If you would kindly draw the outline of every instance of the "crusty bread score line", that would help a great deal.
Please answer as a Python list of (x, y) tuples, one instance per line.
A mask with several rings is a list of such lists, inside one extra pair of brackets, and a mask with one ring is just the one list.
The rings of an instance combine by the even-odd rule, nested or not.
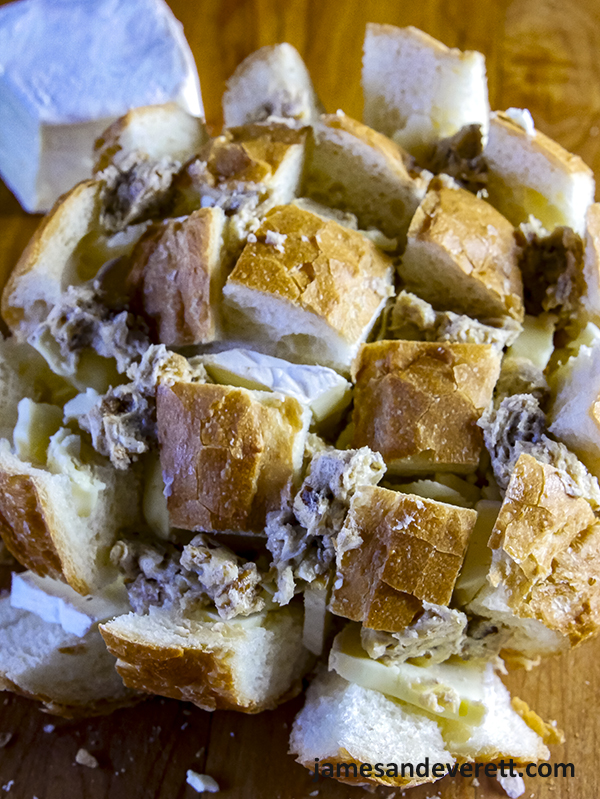
[[(520, 249), (545, 241), (548, 231), (525, 229), (519, 247), (498, 200), (465, 191), (474, 169), (485, 185), (485, 154), (493, 142), (481, 56), (450, 51), (417, 32), (372, 26), (391, 43), (392, 62), (405, 38), (466, 69), (467, 81), (479, 81), (481, 106), (471, 118), (431, 128), (427, 149), (479, 123), (483, 152), (437, 179), (417, 164), (436, 160), (418, 146), (411, 157), (383, 134), (340, 113), (323, 117), (289, 46), (270, 48), (241, 67), (227, 97), (227, 116), (239, 125), (208, 141), (204, 128), (173, 107), (140, 109), (114, 124), (100, 141), (96, 179), (75, 187), (44, 225), (17, 267), (2, 300), (12, 332), (35, 347), (70, 387), (45, 398), (58, 410), (70, 398), (64, 422), (87, 432), (114, 480), (148, 471), (143, 507), (153, 509), (134, 529), (107, 529), (97, 565), (125, 578), (133, 612), (99, 626), (127, 687), (195, 702), (199, 707), (259, 712), (291, 697), (326, 639), (328, 612), (363, 623), (355, 648), (345, 646), (350, 626), (338, 638), (329, 676), (317, 678), (293, 730), (291, 748), (305, 766), (318, 756), (359, 763), (417, 756), (420, 750), (457, 760), (546, 757), (544, 724), (529, 712), (520, 717), (490, 665), (481, 676), (484, 718), (468, 716), (469, 724), (438, 712), (440, 692), (404, 690), (409, 675), (468, 671), (468, 664), (504, 655), (513, 664), (567, 648), (596, 633), (596, 591), (586, 585), (583, 615), (573, 593), (583, 563), (596, 574), (598, 484), (571, 452), (548, 436), (547, 403), (553, 401), (540, 365), (527, 357), (527, 330), (518, 339), (524, 307)], [(13, 444), (5, 442), (5, 470), (11, 479), (33, 480), (44, 530), (53, 511), (39, 499), (41, 482), (81, 474), (97, 456), (83, 451), (81, 464), (64, 458), (61, 432), (47, 461), (44, 447), (24, 435), (44, 413), (39, 397), (20, 409)], [(337, 443), (340, 418), (311, 430), (310, 393), (286, 392), (286, 381), (305, 363), (337, 370), (354, 381), (354, 406)], [(81, 593), (97, 587), (69, 565), (69, 548), (49, 533), (27, 553), (17, 546), (19, 519), (1, 509), (13, 551), (32, 568), (66, 580)], [(578, 507), (578, 522), (547, 549), (537, 515), (552, 504)], [(553, 320), (573, 338), (593, 316), (587, 298), (550, 287), (545, 302), (577, 304), (575, 325)], [(533, 497), (530, 517), (519, 508), (519, 481), (528, 470), (555, 493)], [(541, 162), (560, 151), (532, 134), (524, 121), (517, 138)], [(560, 375), (561, 397), (593, 344), (589, 332)], [(190, 223), (199, 218), (217, 221), (212, 247), (195, 246)], [(249, 385), (226, 353), (241, 343), (256, 369)], [(560, 218), (578, 230), (588, 173), (577, 168), (585, 185)], [(238, 88), (255, 83), (271, 96), (257, 105), (243, 104)], [(526, 172), (526, 192), (507, 180), (506, 192), (526, 203), (541, 184)], [(242, 532), (257, 553), (248, 561), (224, 543)], [(189, 324), (194, 300), (215, 316), (208, 328)], [(188, 271), (203, 257), (209, 281), (187, 282)], [(460, 685), (439, 676), (448, 700), (460, 706)], [(585, 266), (571, 263), (594, 286), (590, 248)], [(489, 161), (489, 181), (504, 173), (501, 157)], [(89, 388), (90, 363), (103, 366), (102, 379)], [(179, 344), (200, 347), (186, 357), (165, 348)], [(366, 735), (365, 724), (375, 713), (386, 721)], [(119, 295), (121, 271), (129, 276), (127, 301)], [(74, 509), (82, 508), (81, 482), (75, 479)], [(348, 728), (346, 713), (359, 707), (359, 723)], [(400, 699), (392, 702), (385, 687), (395, 681)], [(557, 601), (568, 602), (567, 613), (551, 613)], [(492, 456), (491, 468), (481, 458), (484, 441)], [(183, 123), (173, 141), (167, 134), (178, 119)], [(397, 214), (378, 207), (388, 196)], [(420, 128), (414, 114), (404, 133)], [(475, 208), (478, 225), (464, 223)], [(272, 71), (288, 62), (290, 74)], [(263, 384), (260, 368), (272, 370)]]

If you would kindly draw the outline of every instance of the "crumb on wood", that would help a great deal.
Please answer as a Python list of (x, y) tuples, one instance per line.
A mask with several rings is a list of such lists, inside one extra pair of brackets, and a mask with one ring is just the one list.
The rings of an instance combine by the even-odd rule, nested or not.
[(188, 769), (186, 773), (186, 783), (199, 793), (206, 792), (215, 793), (219, 791), (219, 786), (215, 779), (208, 775), (204, 774), (200, 774), (190, 769)]
[(92, 755), (84, 748), (80, 748), (77, 753), (75, 757), (75, 761), (77, 764), (85, 766), (91, 768), (97, 768), (99, 764), (96, 758)]
[(2, 748), (6, 746), (12, 738), (13, 734), (9, 732), (2, 732), (4, 733), (0, 733), (0, 748)]

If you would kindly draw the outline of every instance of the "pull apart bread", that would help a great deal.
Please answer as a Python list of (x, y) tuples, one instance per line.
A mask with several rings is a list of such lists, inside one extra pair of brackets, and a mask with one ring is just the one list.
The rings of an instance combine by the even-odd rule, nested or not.
[(257, 712), (293, 697), (319, 656), (323, 660), (292, 730), (290, 750), (305, 767), (351, 781), (409, 787), (435, 777), (373, 772), (367, 764), (546, 759), (561, 733), (507, 693), (497, 674), (506, 665), (530, 667), (595, 635), (600, 624), (600, 329), (599, 213), (590, 169), (535, 129), (524, 110), (489, 114), (483, 55), (449, 49), (417, 30), (369, 25), (364, 58), (365, 121), (323, 112), (303, 62), (290, 44), (263, 48), (240, 65), (224, 94), (224, 131), (210, 138), (202, 121), (171, 105), (135, 109), (112, 125), (97, 143), (95, 174), (59, 200), (24, 252), (3, 293), (2, 314), (13, 335), (1, 344), (0, 532), (6, 547), (28, 571), (14, 576), (11, 596), (0, 600), (0, 685), (41, 699), (52, 712), (91, 713), (152, 692), (205, 707)]

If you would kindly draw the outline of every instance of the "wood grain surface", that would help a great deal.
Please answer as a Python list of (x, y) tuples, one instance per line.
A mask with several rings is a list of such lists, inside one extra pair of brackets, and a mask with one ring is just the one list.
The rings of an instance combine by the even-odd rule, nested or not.
[[(260, 46), (286, 40), (296, 46), (306, 61), (321, 99), (330, 112), (339, 108), (361, 117), (360, 62), (365, 23), (369, 21), (418, 26), (452, 46), (481, 50), (486, 56), (492, 108), (529, 107), (539, 128), (582, 156), (600, 176), (600, 6), (598, 0), (256, 0), (171, 0), (171, 7), (182, 22), (198, 64), (208, 122), (217, 128), (220, 123), (220, 100), (227, 77), (245, 56)], [(12, 733), (11, 741), (0, 750), (0, 795), (16, 799), (176, 799), (198, 795), (184, 782), (187, 768), (213, 775), (221, 786), (223, 799), (300, 799), (314, 795), (322, 799), (359, 799), (366, 791), (322, 779), (318, 783), (286, 754), (290, 724), (303, 701), (299, 698), (276, 711), (255, 716), (223, 712), (209, 714), (188, 705), (156, 698), (106, 717), (77, 723), (43, 715), (35, 703), (7, 694), (0, 697), (0, 733)], [(545, 718), (557, 720), (568, 736), (565, 745), (552, 749), (552, 761), (575, 764), (575, 778), (527, 779), (526, 799), (599, 799), (598, 758), (600, 754), (600, 640), (525, 673), (512, 673), (505, 682)], [(5, 279), (39, 220), (24, 214), (7, 189), (0, 184), (0, 281)], [(495, 781), (447, 780), (406, 793), (412, 799), (489, 799), (505, 795)], [(78, 747), (86, 747), (99, 761), (98, 769), (73, 764)], [(381, 795), (394, 795), (388, 788)]]

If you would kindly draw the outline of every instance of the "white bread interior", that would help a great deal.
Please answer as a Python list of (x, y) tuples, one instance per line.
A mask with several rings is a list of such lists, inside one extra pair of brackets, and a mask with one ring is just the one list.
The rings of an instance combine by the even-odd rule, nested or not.
[(145, 156), (153, 160), (159, 160), (166, 157), (183, 163), (195, 154), (208, 139), (208, 134), (203, 120), (190, 114), (175, 102), (139, 107), (133, 109), (110, 125), (95, 142), (95, 152), (96, 160), (93, 171), (95, 175), (116, 161), (122, 161), (128, 156), (134, 154)]
[(570, 448), (596, 477), (600, 478), (600, 334), (587, 345), (582, 345), (552, 376), (558, 388), (549, 412), (550, 432)]
[(600, 203), (592, 203), (588, 209), (586, 219), (586, 231), (583, 274), (586, 285), (586, 290), (582, 298), (582, 302), (589, 318), (596, 324), (600, 324)]
[(493, 112), (490, 118), (489, 138), (484, 151), (484, 156), (489, 167), (487, 188), (489, 193), (489, 202), (515, 225), (528, 221), (531, 214), (550, 230), (559, 225), (569, 226), (580, 235), (584, 235), (586, 212), (594, 199), (595, 183), (593, 173), (580, 157), (572, 154), (544, 134), (502, 112)]
[[(314, 771), (316, 757), (322, 770), (325, 762), (414, 764), (423, 763), (428, 756), (430, 763), (438, 762), (451, 764), (456, 761), (490, 761), (502, 758), (512, 758), (518, 762), (532, 762), (549, 757), (548, 750), (540, 736), (526, 724), (512, 707), (509, 693), (489, 664), (484, 679), (484, 700), (487, 712), (482, 722), (471, 729), (470, 737), (465, 741), (461, 727), (447, 722), (438, 723), (432, 715), (414, 706), (349, 682), (334, 673), (321, 672), (308, 689), (305, 706), (295, 718), (290, 739), (290, 751), (302, 765)], [(434, 780), (415, 776), (411, 780), (407, 772), (405, 777), (362, 777), (342, 781), (365, 783), (377, 783), (407, 787)]]
[(376, 131), (338, 111), (336, 114), (324, 115), (313, 124), (313, 136), (309, 146), (303, 188), (306, 195), (319, 202), (355, 214), (361, 229), (375, 228), (390, 238), (398, 238), (403, 245), (410, 220), (426, 191), (429, 174), (420, 175), (412, 169), (409, 156), (397, 145)]
[(227, 82), (227, 87), (222, 99), (225, 128), (264, 120), (271, 116), (296, 120), (303, 123), (309, 123), (317, 116), (321, 109), (320, 103), (316, 95), (306, 66), (295, 48), (286, 42), (261, 48), (244, 59)]
[[(316, 758), (323, 762), (335, 762), (417, 764), (429, 757), (431, 762), (455, 762), (444, 743), (438, 724), (425, 713), (398, 700), (391, 700), (382, 693), (350, 683), (334, 673), (323, 670), (311, 684), (307, 692), (305, 705), (295, 718), (290, 738), (290, 751), (303, 766), (314, 771)], [(413, 778), (391, 777), (377, 779), (383, 784), (410, 787), (433, 779)], [(366, 784), (375, 780), (360, 777), (354, 782)]]
[(485, 141), (487, 135), (489, 111), (488, 95), (484, 56), (477, 52), (451, 49), (427, 34), (413, 27), (399, 28), (395, 26), (369, 23), (364, 42), (362, 81), (364, 97), (363, 119), (366, 124), (393, 138), (409, 152), (419, 158), (440, 139), (455, 135), (464, 125), (479, 124)]
[(271, 708), (299, 692), (301, 678), (310, 665), (311, 655), (302, 645), (303, 614), (301, 606), (292, 605), (282, 609), (261, 612), (224, 622), (216, 613), (201, 610), (182, 613), (174, 609), (150, 608), (149, 615), (141, 616), (131, 613), (101, 625), (100, 629), (110, 652), (118, 658), (117, 669), (127, 687), (191, 702), (206, 710), (225, 709), (254, 713)]
[(67, 717), (75, 717), (108, 713), (120, 706), (136, 701), (134, 692), (124, 686), (115, 669), (115, 658), (108, 653), (96, 624), (82, 637), (66, 632), (60, 624), (47, 622), (34, 613), (27, 610), (12, 608), (9, 596), (0, 598), (0, 690), (10, 690), (42, 702), (48, 712)]

